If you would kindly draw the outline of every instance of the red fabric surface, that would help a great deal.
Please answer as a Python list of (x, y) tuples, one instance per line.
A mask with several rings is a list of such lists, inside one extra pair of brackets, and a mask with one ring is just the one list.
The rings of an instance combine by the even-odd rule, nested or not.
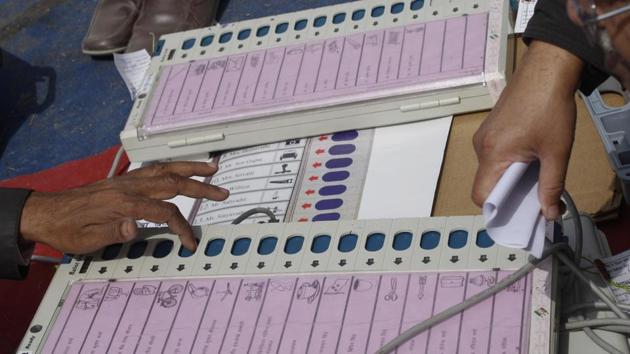
[(0, 353), (15, 353), (19, 344), (24, 336), (33, 317), (47, 289), (54, 274), (56, 268), (53, 264), (34, 262), (31, 266), (27, 280), (20, 281), (0, 280), (0, 300), (2, 304), (0, 307)]
[(630, 249), (630, 206), (623, 204), (620, 209), (618, 219), (604, 222), (598, 223), (597, 227), (606, 235), (612, 253), (617, 254), (629, 249)]
[[(114, 146), (96, 155), (84, 159), (71, 161), (62, 164), (55, 167), (32, 174), (20, 176), (12, 179), (4, 180), (0, 181), (0, 187), (19, 188), (30, 189), (41, 192), (55, 192), (77, 187), (96, 182), (106, 177), (115, 156), (120, 146)], [(56, 257), (60, 257), (61, 253), (45, 245), (38, 244), (35, 249), (35, 254)], [(117, 170), (117, 174), (124, 172), (130, 163), (125, 153), (123, 154)]]
[[(55, 271), (55, 265), (45, 263), (33, 262), (27, 280), (19, 281), (0, 280), (0, 353), (13, 353), (24, 336)], [(43, 192), (54, 192), (89, 184), (105, 178), (109, 170), (119, 146), (115, 146), (99, 154), (84, 159), (68, 162), (47, 170), (29, 175), (20, 176), (13, 179), (0, 181), (0, 187), (25, 188)], [(62, 256), (59, 252), (45, 245), (37, 244), (35, 254), (57, 257)], [(118, 175), (127, 169), (129, 161), (124, 154), (118, 169)]]

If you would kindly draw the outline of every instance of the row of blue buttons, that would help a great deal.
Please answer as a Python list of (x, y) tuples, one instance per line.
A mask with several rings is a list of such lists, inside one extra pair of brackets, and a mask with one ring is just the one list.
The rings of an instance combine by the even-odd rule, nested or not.
[[(297, 31), (302, 31), (308, 27), (308, 19), (300, 19), (294, 23), (293, 28)], [(377, 6), (371, 9), (370, 15), (375, 19), (383, 15), (385, 11), (385, 6)], [(366, 11), (363, 9), (359, 9), (352, 12), (351, 17), (353, 21), (361, 21), (365, 16)], [(260, 27), (256, 31), (256, 36), (260, 38), (264, 37), (269, 34), (271, 28), (268, 24)], [(332, 16), (332, 23), (337, 25), (343, 23), (346, 19), (346, 13), (342, 12)], [(313, 27), (318, 28), (324, 26), (327, 21), (327, 15), (317, 17), (313, 21)], [(283, 22), (276, 25), (274, 31), (277, 34), (281, 34), (287, 31), (289, 27), (289, 22)], [(225, 32), (219, 36), (219, 44), (225, 44), (232, 40), (233, 32)], [(391, 14), (397, 14), (403, 11), (404, 7), (404, 2), (394, 3), (390, 8)], [(242, 29), (236, 36), (238, 40), (245, 40), (251, 36), (252, 29)], [(423, 7), (425, 0), (413, 0), (410, 4), (410, 9), (416, 11)], [(200, 41), (200, 45), (203, 47), (209, 46), (214, 40), (213, 34), (205, 37)], [(192, 48), (195, 43), (195, 38), (185, 40), (182, 44), (182, 49), (186, 50)]]
[[(456, 249), (464, 248), (468, 241), (468, 232), (464, 230), (456, 230), (449, 234), (447, 244), (449, 248)], [(393, 237), (392, 248), (398, 251), (404, 251), (411, 246), (413, 236), (412, 232), (399, 232)], [(436, 231), (429, 231), (422, 234), (419, 246), (425, 250), (435, 249), (440, 243), (440, 233)], [(382, 249), (385, 241), (385, 233), (372, 233), (366, 237), (365, 247), (367, 251), (374, 252)], [(276, 236), (268, 236), (260, 240), (257, 249), (258, 255), (267, 255), (273, 253), (279, 240)], [(328, 235), (319, 235), (314, 237), (310, 249), (312, 253), (320, 253), (328, 251), (332, 237)], [(252, 239), (248, 237), (241, 237), (234, 240), (230, 251), (231, 255), (239, 256), (245, 254), (250, 248)], [(337, 248), (341, 252), (349, 252), (355, 250), (359, 236), (351, 233), (341, 236)], [(286, 254), (296, 254), (302, 249), (304, 242), (304, 237), (295, 235), (288, 238), (285, 243), (283, 250)], [(213, 257), (219, 255), (223, 250), (226, 241), (222, 238), (215, 238), (207, 242), (204, 252), (206, 256)], [(166, 257), (173, 249), (173, 240), (162, 240), (157, 243), (152, 255), (156, 258)], [(148, 241), (140, 241), (132, 244), (127, 253), (126, 258), (135, 259), (143, 255), (148, 245)], [(118, 257), (123, 244), (115, 244), (106, 247), (101, 256), (103, 260), (110, 260)], [(490, 248), (494, 243), (490, 238), (485, 230), (477, 232), (475, 243), (480, 248)], [(184, 258), (191, 256), (191, 252), (181, 247), (177, 255)]]

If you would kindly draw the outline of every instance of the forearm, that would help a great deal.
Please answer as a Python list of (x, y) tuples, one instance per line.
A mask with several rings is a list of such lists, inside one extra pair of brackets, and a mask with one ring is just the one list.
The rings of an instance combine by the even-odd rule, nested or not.
[(583, 69), (580, 73), (581, 79), (579, 89), (586, 94), (588, 94), (609, 76), (605, 71), (604, 58), (604, 52), (597, 46), (591, 46), (588, 41), (582, 28), (571, 21), (567, 15), (566, 0), (542, 0), (538, 2), (534, 15), (528, 24), (527, 28), (523, 36), (526, 43), (533, 41), (542, 41), (564, 49), (583, 60), (585, 64)]
[[(580, 83), (580, 77), (585, 63), (579, 57), (564, 49), (548, 43), (540, 41), (532, 41), (521, 62), (518, 66), (511, 81), (506, 90), (506, 94), (514, 94), (543, 95), (566, 99), (572, 99)], [(543, 100), (549, 97), (541, 97)], [(526, 90), (531, 92), (521, 92)]]

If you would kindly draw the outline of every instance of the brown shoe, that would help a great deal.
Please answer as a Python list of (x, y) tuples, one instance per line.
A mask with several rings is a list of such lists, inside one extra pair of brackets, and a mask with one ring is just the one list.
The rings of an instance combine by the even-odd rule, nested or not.
[(99, 0), (94, 11), (90, 26), (86, 35), (82, 42), (82, 50), (84, 54), (95, 56), (113, 54), (111, 53), (121, 52), (125, 49), (132, 34), (133, 26), (140, 12), (140, 8), (143, 0)]
[(141, 12), (133, 28), (133, 34), (129, 42), (125, 51), (128, 53), (137, 51), (145, 48), (149, 54), (153, 55), (156, 43), (161, 35), (198, 28), (210, 26), (216, 15), (219, 0), (144, 0)]

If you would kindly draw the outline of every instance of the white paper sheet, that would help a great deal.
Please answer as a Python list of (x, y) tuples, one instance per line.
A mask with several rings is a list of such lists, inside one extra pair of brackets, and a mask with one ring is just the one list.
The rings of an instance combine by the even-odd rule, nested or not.
[(517, 34), (523, 33), (525, 30), (529, 21), (533, 15), (537, 0), (519, 0), (518, 10), (516, 19), (514, 32)]
[(524, 249), (530, 252), (533, 256), (538, 257), (542, 255), (546, 230), (546, 221), (541, 212), (541, 208), (538, 196), (538, 177), (539, 167), (538, 163), (526, 163), (518, 162), (512, 164), (505, 172), (489, 195), (483, 206), (483, 214), (485, 219), (488, 234), (497, 244), (507, 247)]
[[(627, 250), (619, 254), (603, 259), (602, 260), (609, 275), (610, 275), (611, 281), (617, 284), (625, 286), (630, 286), (630, 250)], [(630, 305), (630, 293), (625, 289), (619, 288), (621, 287), (609, 286), (617, 301), (622, 304)]]
[(453, 116), (408, 124), (379, 128), (375, 129), (374, 137), (369, 164), (358, 215), (358, 219), (421, 217), (430, 216), (449, 132)]
[[(197, 199), (179, 195), (175, 197), (165, 201), (175, 204), (178, 208), (183, 216), (190, 222), (194, 220), (193, 209), (196, 205)], [(139, 227), (144, 228), (148, 228), (167, 227), (167, 225), (165, 224), (156, 223), (144, 220), (135, 221)], [(128, 169), (130, 171), (137, 169), (144, 165), (140, 163), (131, 163)], [(205, 177), (193, 176), (192, 179), (202, 182), (205, 180)], [(203, 160), (203, 162), (211, 162), (211, 158), (206, 160)]]
[(126, 85), (130, 93), (132, 100), (135, 99), (143, 83), (147, 71), (151, 62), (151, 57), (146, 50), (143, 49), (132, 53), (114, 54), (114, 64)]

